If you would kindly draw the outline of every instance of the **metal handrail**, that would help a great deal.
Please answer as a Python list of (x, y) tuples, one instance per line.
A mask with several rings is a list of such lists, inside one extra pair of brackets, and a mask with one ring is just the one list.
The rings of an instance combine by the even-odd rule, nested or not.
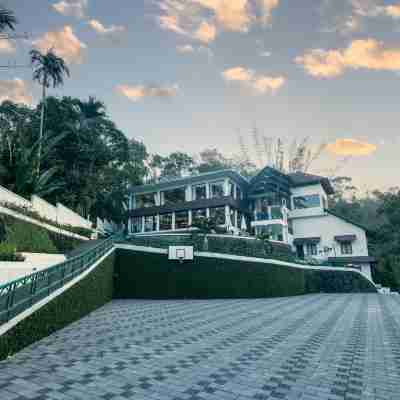
[(82, 253), (63, 262), (50, 267), (44, 270), (36, 272), (19, 279), (11, 281), (3, 285), (0, 285), (0, 326), (4, 324), (63, 286), (89, 268), (113, 247), (114, 243), (115, 237), (110, 237), (92, 248)]

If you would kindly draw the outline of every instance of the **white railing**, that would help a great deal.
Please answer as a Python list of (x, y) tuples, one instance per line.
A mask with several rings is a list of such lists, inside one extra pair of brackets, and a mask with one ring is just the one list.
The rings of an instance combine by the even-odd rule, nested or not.
[(41, 216), (41, 217), (61, 225), (69, 225), (73, 227), (77, 227), (91, 229), (92, 225), (91, 221), (84, 218), (70, 209), (59, 203), (55, 206), (35, 195), (32, 196), (30, 201), (16, 194), (1, 186), (0, 187), (0, 204), (6, 207), (8, 203), (20, 208), (23, 208), (29, 211), (35, 212)]

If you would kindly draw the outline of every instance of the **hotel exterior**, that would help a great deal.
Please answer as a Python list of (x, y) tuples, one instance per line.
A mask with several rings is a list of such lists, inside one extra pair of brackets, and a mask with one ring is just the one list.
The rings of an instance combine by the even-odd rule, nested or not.
[(223, 170), (155, 183), (132, 187), (129, 202), (129, 214), (128, 227), (129, 233), (139, 235), (157, 233), (183, 232), (192, 229), (191, 225), (197, 218), (206, 217), (212, 219), (229, 233), (236, 235), (250, 235), (267, 234), (271, 240), (289, 244), (298, 257), (303, 259), (312, 258), (338, 265), (350, 265), (358, 268), (371, 278), (371, 265), (375, 260), (369, 256), (366, 231), (362, 226), (341, 217), (329, 210), (328, 197), (335, 192), (328, 178), (302, 173), (284, 174), (270, 167), (266, 167), (249, 181), (233, 170)]

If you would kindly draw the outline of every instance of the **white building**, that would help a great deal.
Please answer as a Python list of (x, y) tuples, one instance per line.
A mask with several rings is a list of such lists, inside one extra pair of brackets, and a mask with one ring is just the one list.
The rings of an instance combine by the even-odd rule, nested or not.
[(131, 190), (128, 227), (131, 234), (158, 232), (184, 231), (190, 229), (192, 224), (197, 218), (206, 217), (211, 218), (230, 232), (238, 234), (244, 231), (251, 234), (268, 236), (270, 240), (278, 241), (290, 245), (299, 258), (311, 258), (337, 265), (357, 267), (371, 278), (371, 266), (374, 262), (373, 258), (369, 257), (366, 230), (356, 223), (342, 218), (329, 210), (328, 199), (335, 191), (327, 178), (304, 173), (284, 174), (270, 167), (266, 167), (250, 180), (247, 180), (233, 170), (223, 170), (134, 187)]

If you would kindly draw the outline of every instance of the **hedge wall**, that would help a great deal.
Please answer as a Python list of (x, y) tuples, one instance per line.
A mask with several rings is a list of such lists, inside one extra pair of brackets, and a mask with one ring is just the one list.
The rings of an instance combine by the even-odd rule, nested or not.
[(51, 254), (56, 253), (64, 253), (73, 249), (83, 242), (81, 240), (50, 231), (37, 225), (6, 215), (0, 215), (0, 233), (3, 232), (0, 236), (0, 241), (6, 241), (16, 246), (18, 252), (26, 252), (47, 253)]
[(113, 292), (113, 282), (115, 251), (83, 279), (21, 322), (5, 334), (0, 337), (0, 360), (19, 351), (23, 348), (51, 334), (73, 322), (83, 317), (112, 300)]
[(115, 293), (116, 298), (245, 298), (288, 296), (319, 292), (376, 292), (375, 288), (366, 279), (354, 272), (306, 271), (302, 269), (279, 265), (199, 257), (195, 257), (194, 261), (187, 261), (183, 263), (168, 261), (167, 256), (162, 254), (138, 252), (118, 248), (116, 260), (116, 270)]
[(249, 239), (229, 236), (230, 235), (220, 236), (207, 235), (206, 241), (203, 234), (179, 235), (161, 235), (138, 236), (134, 237), (128, 241), (132, 244), (167, 249), (169, 245), (189, 245), (194, 246), (195, 251), (205, 251), (226, 254), (230, 254), (243, 256), (276, 259), (288, 261), (294, 261), (294, 255), (289, 245), (253, 239)]

